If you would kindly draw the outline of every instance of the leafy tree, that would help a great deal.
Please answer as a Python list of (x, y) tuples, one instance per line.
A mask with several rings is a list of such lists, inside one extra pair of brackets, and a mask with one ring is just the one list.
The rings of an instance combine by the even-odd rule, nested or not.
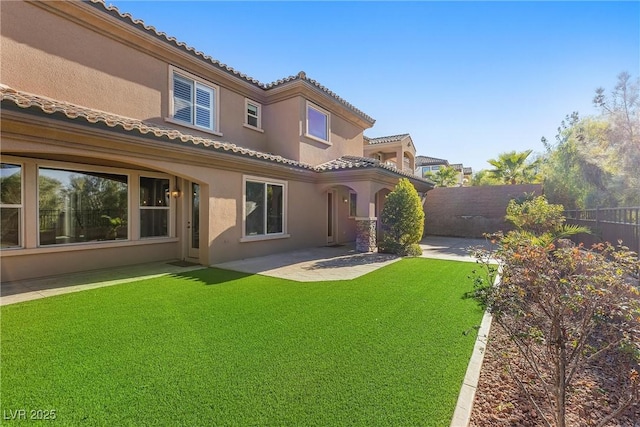
[(0, 199), (2, 203), (9, 204), (20, 204), (22, 196), (21, 195), (21, 177), (20, 173), (16, 173), (6, 176), (0, 178)]
[[(507, 369), (546, 425), (565, 426), (567, 401), (578, 378), (586, 372), (597, 372), (607, 366), (613, 374), (594, 376), (593, 393), (605, 393), (613, 387), (624, 392), (615, 409), (598, 421), (598, 426), (604, 426), (640, 399), (640, 293), (632, 282), (640, 267), (636, 254), (604, 243), (589, 250), (562, 239), (549, 240), (541, 238), (545, 233), (554, 233), (563, 228), (562, 207), (546, 204), (540, 197), (518, 207), (511, 205), (508, 217), (517, 221), (518, 230), (508, 233), (495, 250), (478, 249), (475, 253), (484, 273), (475, 277), (476, 286), (475, 297), (492, 313), (494, 320), (506, 331), (525, 363), (523, 370), (515, 370), (507, 357)], [(491, 279), (496, 272), (495, 261), (501, 265), (500, 283), (493, 287)]]
[(456, 186), (459, 182), (459, 177), (460, 173), (454, 168), (450, 166), (444, 166), (434, 173), (432, 172), (428, 172), (425, 177), (429, 179), (435, 183), (437, 187), (449, 187)]
[(544, 137), (542, 141), (547, 150), (542, 167), (544, 179), (545, 192), (553, 202), (564, 204), (567, 208), (583, 208), (629, 206), (640, 205), (640, 175), (637, 170), (640, 160), (640, 116), (639, 87), (638, 83), (632, 83), (629, 74), (622, 72), (611, 95), (607, 96), (602, 88), (597, 89), (594, 104), (602, 110), (602, 116), (581, 118), (574, 112), (563, 120), (556, 136), (556, 143), (551, 145)]
[(498, 158), (487, 160), (494, 168), (488, 173), (501, 182), (507, 184), (519, 184), (536, 182), (537, 178), (537, 169), (539, 165), (539, 161), (527, 162), (528, 157), (532, 154), (532, 150), (528, 150), (521, 152), (513, 151), (499, 154)]
[(425, 215), (418, 193), (408, 179), (402, 177), (394, 190), (387, 195), (384, 207), (381, 214), (381, 220), (385, 237), (379, 246), (380, 252), (393, 253), (403, 256), (416, 256), (421, 255), (422, 251), (418, 243), (423, 236)]
[(630, 73), (624, 72), (618, 75), (616, 84), (610, 96), (605, 95), (604, 88), (597, 88), (593, 104), (600, 108), (604, 119), (610, 124), (606, 130), (607, 139), (612, 149), (617, 155), (615, 156), (619, 164), (625, 185), (621, 192), (621, 204), (632, 205), (640, 204), (640, 175), (637, 170), (640, 163), (640, 77), (633, 81)]

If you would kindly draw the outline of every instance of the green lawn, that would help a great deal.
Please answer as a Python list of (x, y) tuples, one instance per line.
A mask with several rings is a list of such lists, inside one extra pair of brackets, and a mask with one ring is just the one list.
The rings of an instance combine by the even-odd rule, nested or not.
[(482, 313), (473, 300), (462, 298), (473, 286), (468, 276), (476, 264), (428, 259), (404, 259), (353, 281), (303, 283), (214, 269), (199, 270), (182, 275), (152, 279), (6, 306), (1, 309), (1, 369), (0, 402), (4, 420), (19, 409), (32, 410), (55, 410), (57, 425), (223, 425), (280, 426), (285, 425), (448, 426), (472, 350)]

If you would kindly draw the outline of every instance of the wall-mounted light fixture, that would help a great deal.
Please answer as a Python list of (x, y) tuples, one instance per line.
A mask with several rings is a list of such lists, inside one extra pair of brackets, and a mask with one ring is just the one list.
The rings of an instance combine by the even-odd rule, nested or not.
[(175, 189), (171, 191), (171, 197), (178, 199), (181, 195), (181, 193), (179, 189), (177, 188), (173, 188)]
[(344, 204), (348, 203), (348, 199), (345, 197), (343, 197), (343, 203), (346, 203)]

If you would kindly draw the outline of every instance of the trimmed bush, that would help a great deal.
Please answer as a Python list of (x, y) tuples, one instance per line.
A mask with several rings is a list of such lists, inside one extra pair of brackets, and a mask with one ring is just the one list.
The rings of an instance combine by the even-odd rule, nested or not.
[(381, 220), (385, 237), (379, 245), (379, 252), (397, 254), (403, 256), (420, 256), (422, 252), (418, 244), (422, 237), (424, 229), (424, 220), (425, 216), (419, 195), (408, 179), (402, 178), (391, 193), (387, 197), (381, 216)]

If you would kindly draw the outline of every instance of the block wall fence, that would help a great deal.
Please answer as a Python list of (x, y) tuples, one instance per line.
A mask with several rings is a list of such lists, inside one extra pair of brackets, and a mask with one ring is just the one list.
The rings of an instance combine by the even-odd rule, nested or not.
[(526, 194), (542, 195), (543, 191), (541, 184), (515, 185), (437, 188), (428, 192), (423, 206), (425, 211), (425, 235), (483, 238), (483, 233), (512, 230), (512, 226), (504, 220), (507, 205), (511, 199), (520, 197)]

